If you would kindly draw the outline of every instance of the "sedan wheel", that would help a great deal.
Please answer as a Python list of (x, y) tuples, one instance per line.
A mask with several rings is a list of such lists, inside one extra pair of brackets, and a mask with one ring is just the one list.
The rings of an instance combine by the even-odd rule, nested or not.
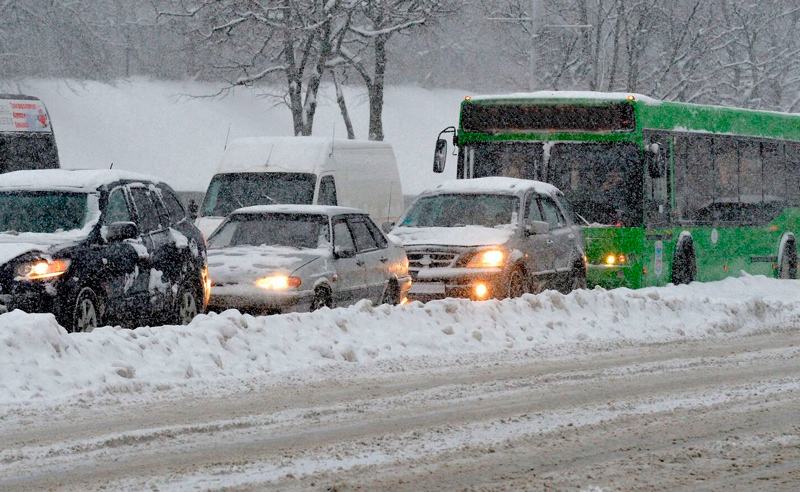
[(315, 311), (320, 309), (324, 307), (332, 308), (332, 302), (331, 295), (330, 291), (326, 288), (321, 287), (316, 289), (314, 297), (312, 301), (311, 307), (311, 311)]
[(86, 287), (81, 290), (75, 302), (72, 320), (72, 330), (76, 332), (90, 332), (101, 325), (102, 315), (103, 308), (94, 292), (91, 288)]
[(516, 268), (512, 273), (509, 280), (508, 295), (509, 298), (514, 298), (519, 297), (527, 293), (527, 280), (523, 270), (520, 268)]

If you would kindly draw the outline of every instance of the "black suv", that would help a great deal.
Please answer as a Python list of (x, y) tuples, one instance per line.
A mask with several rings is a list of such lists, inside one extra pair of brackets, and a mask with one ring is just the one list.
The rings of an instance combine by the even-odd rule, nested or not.
[(205, 242), (199, 230), (193, 225), (170, 186), (148, 177), (119, 171), (37, 170), (16, 172), (0, 175), (0, 313), (16, 309), (28, 312), (52, 312), (62, 326), (74, 331), (85, 331), (111, 323), (129, 326), (166, 322), (186, 324), (206, 307), (209, 291)]

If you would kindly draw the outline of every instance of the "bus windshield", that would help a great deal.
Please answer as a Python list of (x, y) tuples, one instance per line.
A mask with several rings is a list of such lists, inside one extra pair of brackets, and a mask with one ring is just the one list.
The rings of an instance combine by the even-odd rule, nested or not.
[(316, 182), (316, 175), (308, 173), (238, 173), (218, 174), (212, 179), (205, 197), (201, 215), (223, 217), (228, 215), (236, 209), (257, 205), (284, 204), (312, 204)]
[(621, 226), (622, 227), (641, 227), (643, 223), (643, 167), (638, 146), (634, 143), (555, 143), (550, 149), (545, 179), (560, 189), (574, 206), (576, 212), (592, 224)]

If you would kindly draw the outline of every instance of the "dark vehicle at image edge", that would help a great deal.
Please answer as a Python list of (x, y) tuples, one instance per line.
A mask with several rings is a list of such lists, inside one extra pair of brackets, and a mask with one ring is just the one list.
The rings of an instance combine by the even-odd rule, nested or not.
[(171, 188), (165, 184), (138, 174), (110, 171), (34, 170), (0, 174), (0, 313), (18, 309), (33, 313), (53, 313), (61, 325), (72, 331), (85, 331), (107, 324), (130, 326), (160, 323), (187, 323), (206, 308), (208, 296), (207, 260), (203, 237), (191, 222)]

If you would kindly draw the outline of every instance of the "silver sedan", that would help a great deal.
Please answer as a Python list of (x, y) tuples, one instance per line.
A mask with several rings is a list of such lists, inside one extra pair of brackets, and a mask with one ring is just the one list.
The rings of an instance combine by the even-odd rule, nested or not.
[(208, 239), (209, 275), (212, 284), (209, 308), (217, 311), (232, 308), (259, 314), (266, 313), (315, 310), (323, 307), (346, 306), (363, 299), (369, 299), (376, 303), (400, 304), (404, 301), (411, 285), (407, 258), (403, 249), (387, 238), (362, 210), (340, 207), (293, 205), (271, 205), (244, 208), (233, 212)]

